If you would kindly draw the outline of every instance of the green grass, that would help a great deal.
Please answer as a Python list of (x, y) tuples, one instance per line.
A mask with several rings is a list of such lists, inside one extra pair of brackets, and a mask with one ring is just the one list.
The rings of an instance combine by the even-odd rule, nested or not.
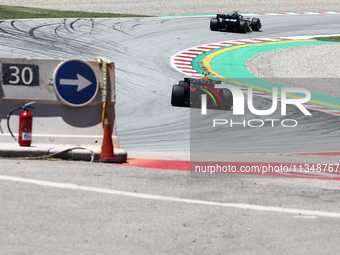
[(31, 8), (14, 6), (10, 6), (0, 5), (0, 20), (11, 19), (22, 19), (45, 18), (107, 18), (142, 17), (147, 17), (149, 16), (137, 15), (124, 14), (104, 13), (83, 12), (71, 11), (62, 11), (45, 9), (35, 8)]
[(340, 42), (340, 36), (334, 36), (332, 37), (321, 37), (313, 38), (321, 41), (327, 41), (336, 42)]

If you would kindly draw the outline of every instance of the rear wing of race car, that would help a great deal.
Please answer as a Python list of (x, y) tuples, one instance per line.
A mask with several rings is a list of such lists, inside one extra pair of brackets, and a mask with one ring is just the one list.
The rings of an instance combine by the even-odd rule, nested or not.
[(184, 81), (192, 85), (198, 85), (198, 86), (206, 84), (206, 85), (210, 85), (221, 84), (221, 81), (218, 81), (210, 79), (202, 79), (188, 78), (184, 78)]
[(233, 16), (229, 14), (217, 14), (216, 17), (219, 18), (226, 19), (231, 20), (229, 19), (237, 20), (237, 17)]

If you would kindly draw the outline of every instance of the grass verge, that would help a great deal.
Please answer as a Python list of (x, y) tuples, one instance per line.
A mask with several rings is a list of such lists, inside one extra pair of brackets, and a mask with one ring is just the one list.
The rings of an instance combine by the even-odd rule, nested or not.
[(45, 18), (113, 18), (136, 17), (149, 17), (149, 16), (126, 14), (102, 13), (85, 12), (71, 11), (62, 11), (46, 9), (34, 8), (11, 6), (0, 5), (0, 20), (11, 19), (22, 19)]
[(333, 36), (331, 37), (318, 37), (313, 39), (315, 39), (321, 41), (327, 41), (336, 42), (340, 42), (340, 36)]

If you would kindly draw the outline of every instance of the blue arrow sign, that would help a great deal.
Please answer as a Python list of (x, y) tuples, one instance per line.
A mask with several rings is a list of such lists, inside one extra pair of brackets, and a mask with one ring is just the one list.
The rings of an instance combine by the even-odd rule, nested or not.
[(54, 87), (57, 94), (62, 101), (68, 105), (77, 107), (86, 105), (92, 101), (96, 95), (98, 88), (98, 82), (94, 70), (86, 62), (79, 60), (67, 60), (60, 64), (57, 68), (54, 74)]

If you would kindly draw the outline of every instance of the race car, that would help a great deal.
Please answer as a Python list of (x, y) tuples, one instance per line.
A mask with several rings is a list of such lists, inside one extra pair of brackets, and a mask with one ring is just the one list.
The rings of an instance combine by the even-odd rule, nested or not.
[(201, 102), (201, 95), (206, 93), (207, 97), (207, 108), (211, 109), (230, 110), (233, 103), (233, 99), (231, 91), (228, 89), (223, 89), (215, 88), (215, 84), (221, 84), (221, 81), (217, 81), (210, 79), (204, 75), (202, 79), (186, 78), (177, 84), (173, 85), (172, 89), (171, 100), (171, 105), (178, 107), (187, 107), (200, 108), (202, 103)]
[(253, 31), (258, 31), (261, 29), (262, 25), (259, 18), (245, 18), (241, 15), (239, 15), (236, 11), (231, 14), (218, 14), (217, 13), (216, 18), (212, 18), (210, 22), (210, 30), (213, 31), (219, 31), (234, 32), (245, 33)]

